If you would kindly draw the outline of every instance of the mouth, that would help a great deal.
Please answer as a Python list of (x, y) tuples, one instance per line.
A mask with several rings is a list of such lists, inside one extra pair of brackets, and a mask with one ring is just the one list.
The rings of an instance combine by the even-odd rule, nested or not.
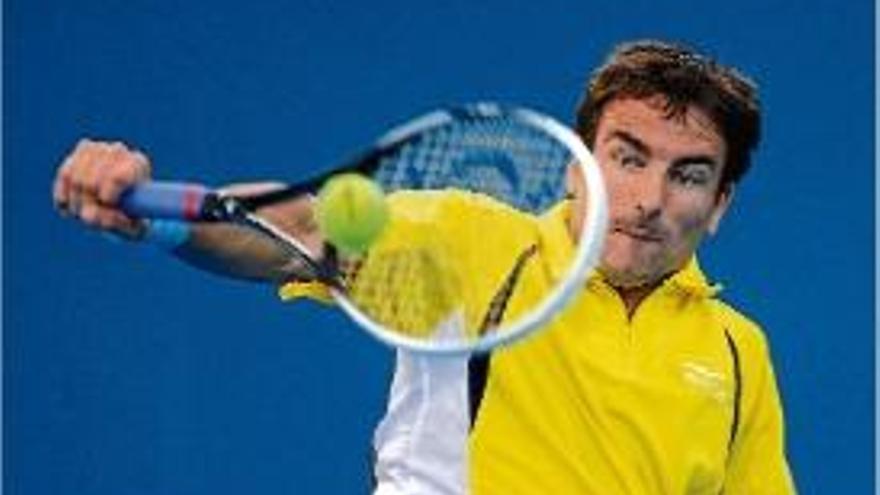
[(614, 232), (636, 240), (641, 242), (652, 243), (659, 243), (663, 241), (663, 237), (657, 233), (651, 230), (638, 228), (619, 228), (614, 228)]

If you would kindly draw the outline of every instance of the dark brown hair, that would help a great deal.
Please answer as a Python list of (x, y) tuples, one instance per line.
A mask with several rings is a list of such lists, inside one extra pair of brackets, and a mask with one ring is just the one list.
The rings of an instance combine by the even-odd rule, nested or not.
[(652, 40), (621, 44), (613, 51), (606, 62), (594, 72), (582, 100), (577, 109), (576, 129), (590, 149), (594, 146), (598, 124), (604, 108), (612, 100), (624, 98), (649, 98), (662, 95), (666, 100), (665, 109), (670, 117), (683, 117), (689, 107), (694, 106), (705, 112), (717, 126), (727, 146), (727, 154), (722, 174), (720, 192), (739, 180), (750, 167), (752, 153), (760, 138), (761, 117), (756, 85), (735, 69), (723, 66), (685, 46)]

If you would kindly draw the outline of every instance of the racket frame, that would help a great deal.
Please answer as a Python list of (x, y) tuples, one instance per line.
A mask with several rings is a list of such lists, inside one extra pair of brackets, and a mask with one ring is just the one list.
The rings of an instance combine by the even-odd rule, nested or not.
[[(569, 129), (552, 118), (524, 108), (503, 108), (491, 103), (482, 103), (474, 106), (475, 110), (484, 114), (509, 113), (524, 121), (545, 131), (561, 141), (572, 153), (575, 163), (583, 170), (582, 179), (587, 198), (584, 227), (576, 244), (575, 255), (566, 275), (536, 307), (504, 328), (504, 332), (489, 332), (479, 339), (472, 341), (433, 341), (413, 338), (388, 330), (363, 312), (338, 287), (331, 287), (331, 293), (338, 304), (353, 320), (377, 339), (392, 346), (423, 354), (454, 356), (475, 353), (483, 353), (500, 346), (507, 345), (528, 335), (547, 323), (567, 306), (582, 289), (591, 271), (599, 262), (606, 234), (608, 221), (607, 196), (599, 166), (580, 138)], [(392, 146), (408, 137), (452, 120), (452, 116), (444, 111), (436, 111), (392, 130), (379, 140), (378, 146)]]

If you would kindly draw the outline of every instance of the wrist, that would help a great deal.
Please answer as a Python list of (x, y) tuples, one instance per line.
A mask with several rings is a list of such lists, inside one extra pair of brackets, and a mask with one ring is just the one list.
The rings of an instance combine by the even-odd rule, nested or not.
[(144, 222), (144, 227), (140, 240), (147, 243), (155, 245), (163, 250), (172, 251), (189, 241), (192, 232), (191, 225), (187, 222), (171, 220), (158, 219)]

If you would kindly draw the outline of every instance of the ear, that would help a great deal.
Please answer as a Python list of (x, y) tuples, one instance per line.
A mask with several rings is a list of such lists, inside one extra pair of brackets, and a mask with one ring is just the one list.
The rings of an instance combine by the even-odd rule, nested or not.
[(728, 184), (718, 195), (715, 206), (710, 214), (709, 220), (707, 226), (707, 231), (710, 235), (714, 235), (717, 233), (721, 220), (733, 199), (735, 188), (733, 184)]
[(583, 181), (583, 170), (576, 164), (572, 163), (567, 166), (565, 179), (566, 195), (572, 197), (578, 195), (578, 190)]
[(569, 229), (573, 239), (579, 239), (584, 221), (584, 212), (586, 208), (586, 196), (587, 192), (584, 185), (583, 171), (580, 166), (571, 163), (566, 170), (566, 191), (567, 197), (573, 201), (572, 213), (569, 219)]

